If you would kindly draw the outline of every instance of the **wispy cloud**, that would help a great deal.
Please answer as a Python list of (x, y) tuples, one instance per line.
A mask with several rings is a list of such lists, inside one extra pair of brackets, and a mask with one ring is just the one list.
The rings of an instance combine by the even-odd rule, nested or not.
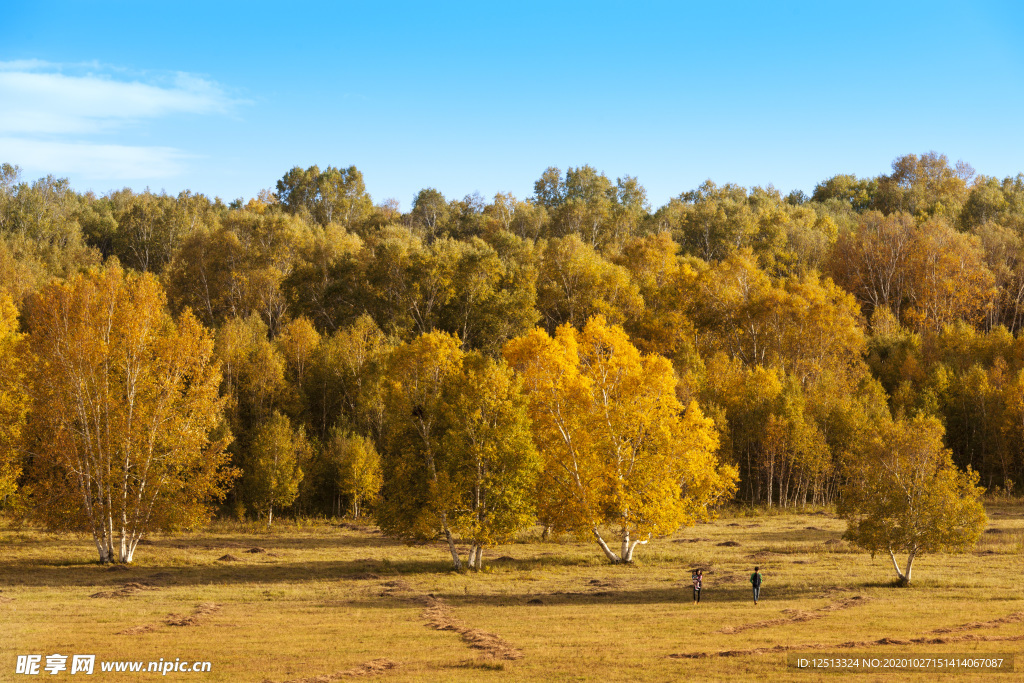
[(94, 63), (58, 64), (37, 60), (0, 62), (0, 148), (0, 159), (59, 173), (77, 173), (94, 178), (151, 178), (166, 177), (180, 172), (189, 154), (171, 147), (111, 144), (110, 138), (128, 126), (145, 126), (159, 119), (179, 115), (225, 115), (244, 102), (229, 96), (220, 84), (203, 77), (181, 72), (131, 74), (126, 70)]
[(46, 170), (61, 174), (72, 174), (87, 178), (110, 179), (155, 179), (172, 177), (184, 171), (184, 161), (194, 156), (171, 147), (137, 146), (83, 142), (65, 142), (15, 138), (0, 138), (0, 158), (13, 161), (24, 167)]

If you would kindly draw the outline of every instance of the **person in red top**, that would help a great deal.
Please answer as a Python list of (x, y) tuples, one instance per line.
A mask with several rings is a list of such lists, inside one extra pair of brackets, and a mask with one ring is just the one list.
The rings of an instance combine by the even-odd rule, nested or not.
[(700, 600), (702, 585), (702, 570), (698, 569), (696, 572), (692, 574), (693, 584), (693, 590), (694, 604), (698, 604)]

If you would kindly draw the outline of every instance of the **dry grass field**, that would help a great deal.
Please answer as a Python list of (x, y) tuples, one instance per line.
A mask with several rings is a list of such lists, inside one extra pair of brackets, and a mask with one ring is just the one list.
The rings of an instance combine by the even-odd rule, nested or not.
[[(889, 558), (853, 551), (840, 537), (845, 523), (830, 514), (729, 515), (639, 548), (636, 566), (606, 565), (596, 545), (562, 538), (541, 543), (536, 533), (490, 551), (483, 573), (451, 573), (441, 544), (411, 546), (381, 536), (374, 528), (346, 523), (282, 523), (269, 532), (262, 526), (221, 522), (204, 532), (154, 537), (139, 548), (131, 568), (98, 566), (90, 538), (4, 526), (0, 531), (0, 680), (35, 680), (14, 674), (18, 654), (95, 654), (98, 660), (210, 660), (209, 673), (167, 673), (167, 679), (214, 681), (324, 681), (357, 678), (385, 681), (601, 680), (606, 681), (729, 680), (837, 680), (837, 676), (787, 669), (786, 652), (844, 652), (852, 654), (1024, 653), (1024, 506), (992, 505), (990, 525), (974, 553), (962, 556), (926, 555), (915, 564), (912, 588), (894, 588)], [(705, 591), (699, 607), (691, 603), (690, 568), (705, 569)], [(756, 563), (764, 575), (761, 604), (753, 605), (747, 577)], [(927, 674), (927, 680), (999, 680), (1000, 674)], [(148, 680), (161, 674), (102, 673), (98, 665), (94, 680)], [(857, 680), (894, 680), (892, 673), (858, 673)], [(42, 673), (46, 680), (77, 680), (66, 672), (56, 676)]]

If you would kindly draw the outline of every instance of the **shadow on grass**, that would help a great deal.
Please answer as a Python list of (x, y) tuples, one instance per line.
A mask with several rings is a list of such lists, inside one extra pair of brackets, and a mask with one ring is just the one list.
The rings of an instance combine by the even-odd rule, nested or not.
[[(540, 611), (547, 607), (626, 604), (632, 605), (677, 603), (687, 605), (693, 605), (692, 589), (688, 582), (674, 586), (653, 588), (569, 591), (522, 593), (512, 593), (497, 595), (467, 595), (460, 593), (433, 593), (434, 597), (443, 598), (455, 607), (484, 606), (497, 607), (525, 606)], [(698, 608), (729, 603), (753, 603), (750, 588), (735, 586), (705, 587)], [(770, 592), (762, 589), (761, 602), (770, 605), (772, 601), (785, 601), (822, 598), (822, 588), (810, 589), (775, 585)]]
[[(0, 562), (0, 582), (9, 586), (39, 587), (102, 586), (136, 582), (165, 586), (295, 583), (326, 580), (366, 582), (403, 575), (437, 575), (453, 573), (446, 545), (435, 544), (423, 546), (436, 554), (436, 559), (402, 559), (383, 557), (365, 557), (366, 552), (384, 547), (404, 549), (407, 544), (400, 541), (358, 546), (358, 550), (344, 553), (347, 557), (325, 559), (321, 557), (304, 561), (295, 558), (279, 559), (271, 556), (274, 548), (284, 549), (270, 544), (266, 538), (258, 540), (264, 545), (256, 546), (252, 540), (245, 546), (200, 543), (188, 544), (189, 548), (224, 550), (235, 550), (227, 561), (215, 559), (209, 555), (190, 557), (184, 562), (172, 564), (146, 561), (145, 551), (159, 544), (142, 547), (137, 552), (138, 563), (130, 565), (100, 565), (97, 561), (80, 558), (66, 560), (24, 559)], [(526, 571), (548, 567), (586, 567), (607, 565), (599, 559), (566, 554), (495, 562), (499, 570)], [(241, 549), (255, 547), (268, 551), (254, 554)], [(182, 544), (169, 541), (166, 547), (177, 548)], [(460, 548), (464, 557), (469, 549)]]
[(771, 531), (762, 531), (750, 532), (743, 534), (748, 543), (769, 543), (773, 544), (798, 543), (819, 543), (828, 540), (841, 538), (843, 530), (813, 529), (795, 529)]
[[(414, 601), (426, 594), (410, 586), (388, 591), (387, 587), (400, 577), (453, 574), (450, 564), (439, 551), (437, 560), (377, 560), (371, 559), (321, 560), (301, 563), (249, 561), (190, 566), (158, 565), (135, 566), (119, 571), (95, 564), (64, 564), (18, 561), (0, 564), (0, 581), (10, 587), (82, 587), (84, 597), (87, 590), (131, 582), (169, 588), (180, 587), (287, 584), (332, 581), (367, 589), (375, 597), (356, 597), (342, 601), (353, 607), (391, 608)], [(565, 590), (536, 592), (524, 590), (491, 594), (465, 594), (465, 586), (431, 594), (456, 606), (527, 606), (538, 609), (551, 606), (675, 603), (692, 603), (692, 593), (688, 573), (680, 572), (678, 583), (667, 586), (630, 588), (630, 581), (636, 575), (634, 567), (614, 567), (598, 560), (566, 558), (543, 558), (548, 565), (591, 567), (606, 578), (597, 587), (589, 577), (578, 577)], [(716, 584), (713, 573), (706, 576), (701, 605), (751, 601), (750, 588), (739, 585)], [(822, 586), (812, 589), (782, 584), (762, 588), (762, 601), (821, 598)], [(537, 560), (520, 560), (506, 565), (514, 571), (535, 569), (541, 563)], [(465, 573), (467, 579), (477, 578), (484, 590), (491, 573)], [(884, 583), (867, 585), (889, 586)]]

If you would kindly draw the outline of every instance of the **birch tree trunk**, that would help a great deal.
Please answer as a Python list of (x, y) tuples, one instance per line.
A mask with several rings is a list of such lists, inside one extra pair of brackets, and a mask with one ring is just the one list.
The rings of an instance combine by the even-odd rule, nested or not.
[(139, 541), (155, 520), (197, 521), (207, 515), (206, 501), (222, 496), (227, 480), (216, 469), (228, 460), (222, 445), (212, 446), (207, 436), (220, 419), (224, 403), (217, 398), (222, 375), (211, 363), (212, 346), (209, 334), (189, 313), (175, 321), (167, 311), (163, 291), (155, 277), (129, 274), (114, 266), (83, 274), (40, 290), (38, 304), (31, 310), (32, 350), (40, 360), (35, 370), (33, 424), (36, 461), (47, 463), (54, 500), (64, 499), (41, 512), (49, 523), (65, 523), (82, 514), (94, 539), (101, 563), (132, 561)]
[(620, 557), (613, 552), (604, 540), (596, 526), (592, 528), (592, 532), (602, 550), (611, 563), (616, 564), (621, 562)]
[(631, 542), (626, 549), (623, 555), (622, 561), (625, 563), (631, 563), (633, 560), (633, 554), (636, 547), (638, 545), (647, 543), (649, 539), (639, 540), (641, 539), (636, 539)]
[(454, 542), (454, 538), (447, 523), (447, 515), (442, 513), (441, 518), (443, 529), (453, 562), (453, 568), (456, 570), (461, 570), (462, 562)]
[(916, 548), (910, 550), (905, 567), (905, 571), (901, 571), (894, 553), (892, 549), (889, 549), (889, 554), (899, 580), (902, 585), (909, 585), (911, 580), (913, 563), (916, 556)]

